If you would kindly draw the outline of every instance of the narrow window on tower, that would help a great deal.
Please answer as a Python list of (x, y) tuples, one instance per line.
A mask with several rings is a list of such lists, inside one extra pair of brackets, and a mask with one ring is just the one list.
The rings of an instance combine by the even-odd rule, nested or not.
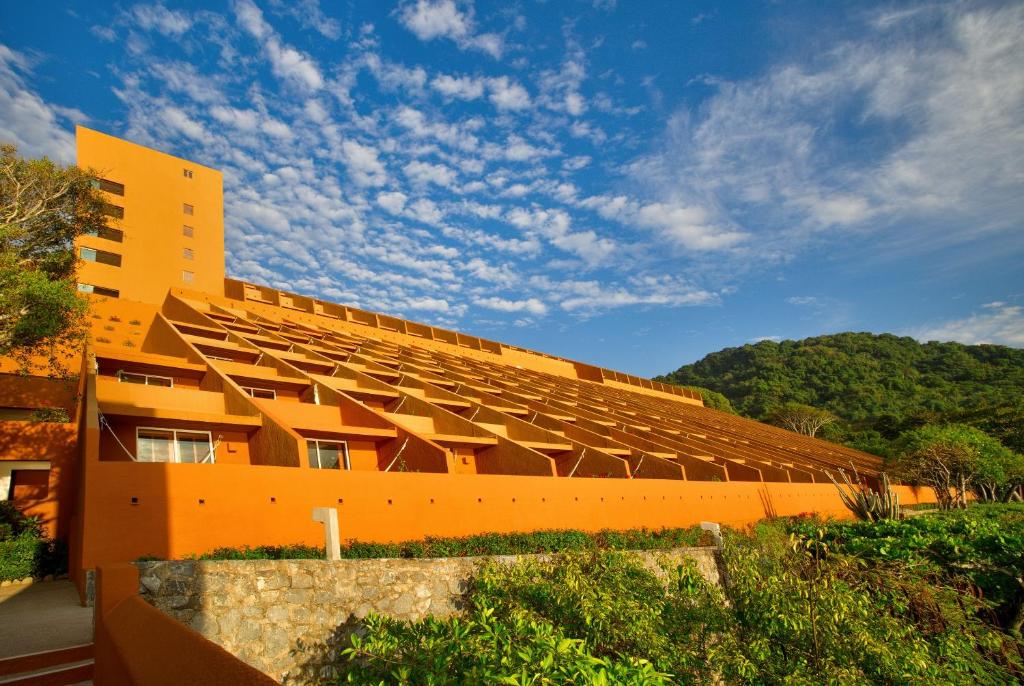
[(183, 174), (184, 178), (191, 179), (193, 178), (193, 170), (186, 168), (183, 169)]
[(189, 248), (183, 248), (183, 255), (184, 259), (190, 260), (194, 260), (194, 253), (193, 249)]
[(183, 235), (190, 238), (194, 236), (194, 230), (193, 226), (183, 225)]
[(185, 283), (192, 283), (194, 279), (194, 274), (192, 271), (184, 270), (182, 272), (182, 281)]
[(86, 247), (80, 247), (80, 257), (84, 260), (120, 267), (122, 257), (118, 254)]
[(110, 203), (103, 203), (102, 210), (106, 215), (119, 219), (124, 219), (124, 208)]
[(192, 204), (183, 203), (183, 213), (186, 215), (194, 215), (194, 208)]

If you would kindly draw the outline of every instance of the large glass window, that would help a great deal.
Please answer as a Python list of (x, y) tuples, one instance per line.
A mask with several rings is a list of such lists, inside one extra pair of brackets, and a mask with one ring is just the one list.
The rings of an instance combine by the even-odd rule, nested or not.
[(121, 382), (145, 385), (165, 387), (173, 387), (173, 378), (164, 376), (152, 375), (139, 373), (119, 372), (118, 377)]
[(210, 432), (185, 430), (163, 429), (138, 427), (137, 432), (137, 460), (141, 462), (215, 463), (215, 456)]
[(314, 440), (307, 440), (308, 458), (310, 467), (322, 469), (338, 469), (342, 467), (346, 470), (352, 470), (346, 442), (340, 441)]

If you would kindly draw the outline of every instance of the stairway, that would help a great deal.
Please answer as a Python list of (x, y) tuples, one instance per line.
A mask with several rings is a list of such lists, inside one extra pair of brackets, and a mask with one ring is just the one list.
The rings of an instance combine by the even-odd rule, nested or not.
[(17, 656), (0, 659), (0, 686), (67, 686), (83, 684), (90, 684), (93, 673), (93, 643)]

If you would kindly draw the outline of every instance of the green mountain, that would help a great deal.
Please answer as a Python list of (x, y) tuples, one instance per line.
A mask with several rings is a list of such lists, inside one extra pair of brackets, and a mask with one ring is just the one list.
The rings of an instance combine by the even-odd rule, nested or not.
[(1020, 452), (1024, 450), (1024, 350), (994, 345), (971, 345), (931, 342), (923, 344), (911, 338), (887, 334), (843, 333), (794, 341), (766, 341), (722, 350), (656, 379), (665, 382), (710, 389), (724, 395), (739, 414), (764, 420), (774, 406), (792, 401), (830, 410), (844, 421), (825, 438), (847, 442), (872, 451), (885, 453), (885, 444), (903, 430), (931, 422), (959, 421), (980, 427)]

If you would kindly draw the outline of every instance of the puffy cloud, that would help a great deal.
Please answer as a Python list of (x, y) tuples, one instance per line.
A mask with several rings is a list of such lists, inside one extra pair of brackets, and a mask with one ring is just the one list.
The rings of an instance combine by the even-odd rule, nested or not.
[(349, 139), (342, 142), (342, 149), (345, 163), (350, 175), (355, 183), (362, 186), (380, 186), (387, 183), (388, 176), (384, 164), (379, 160), (377, 149)]
[(445, 74), (438, 74), (431, 82), (431, 87), (446, 96), (463, 100), (474, 100), (483, 96), (485, 84), (482, 79), (467, 76), (457, 77)]
[(282, 42), (279, 36), (266, 21), (261, 10), (250, 0), (236, 0), (234, 7), (239, 24), (254, 38), (261, 43), (264, 52), (271, 64), (272, 72), (278, 77), (307, 90), (319, 90), (324, 86), (324, 80), (314, 60), (300, 51)]
[(453, 0), (417, 0), (413, 2), (406, 2), (401, 8), (398, 15), (400, 22), (421, 40), (428, 41), (439, 38), (446, 38), (452, 40), (462, 49), (472, 49), (482, 51), (497, 59), (501, 57), (504, 47), (502, 37), (493, 33), (477, 33), (470, 4), (467, 12), (462, 12)]
[(966, 344), (998, 344), (1016, 347), (1024, 347), (1024, 307), (1003, 302), (992, 302), (983, 306), (981, 311), (977, 311), (963, 318), (943, 321), (912, 329), (907, 333), (922, 342), (933, 341), (954, 341)]
[(450, 188), (454, 186), (457, 180), (457, 173), (451, 168), (441, 164), (435, 164), (414, 160), (403, 167), (404, 174), (415, 184), (423, 186), (430, 184)]
[(528, 91), (516, 81), (505, 76), (487, 79), (486, 83), (490, 100), (495, 107), (500, 110), (518, 111), (530, 108), (532, 104)]
[(47, 103), (29, 86), (25, 79), (32, 74), (27, 58), (0, 44), (0, 140), (15, 144), (23, 156), (46, 156), (66, 163), (74, 160), (75, 148), (73, 134), (59, 122), (70, 115), (76, 121), (87, 121), (85, 115), (73, 110), (62, 109)]
[(376, 200), (377, 204), (392, 214), (401, 214), (405, 208), (408, 198), (404, 193), (394, 191), (390, 192), (383, 192), (378, 194)]
[(169, 10), (161, 4), (147, 5), (139, 5), (133, 6), (131, 13), (137, 26), (145, 30), (153, 30), (170, 37), (179, 37), (189, 30), (192, 24), (191, 19), (183, 12)]
[(474, 298), (474, 304), (483, 307), (504, 312), (525, 312), (536, 315), (545, 315), (548, 311), (548, 306), (537, 298), (531, 298), (520, 300), (511, 300), (498, 297)]

